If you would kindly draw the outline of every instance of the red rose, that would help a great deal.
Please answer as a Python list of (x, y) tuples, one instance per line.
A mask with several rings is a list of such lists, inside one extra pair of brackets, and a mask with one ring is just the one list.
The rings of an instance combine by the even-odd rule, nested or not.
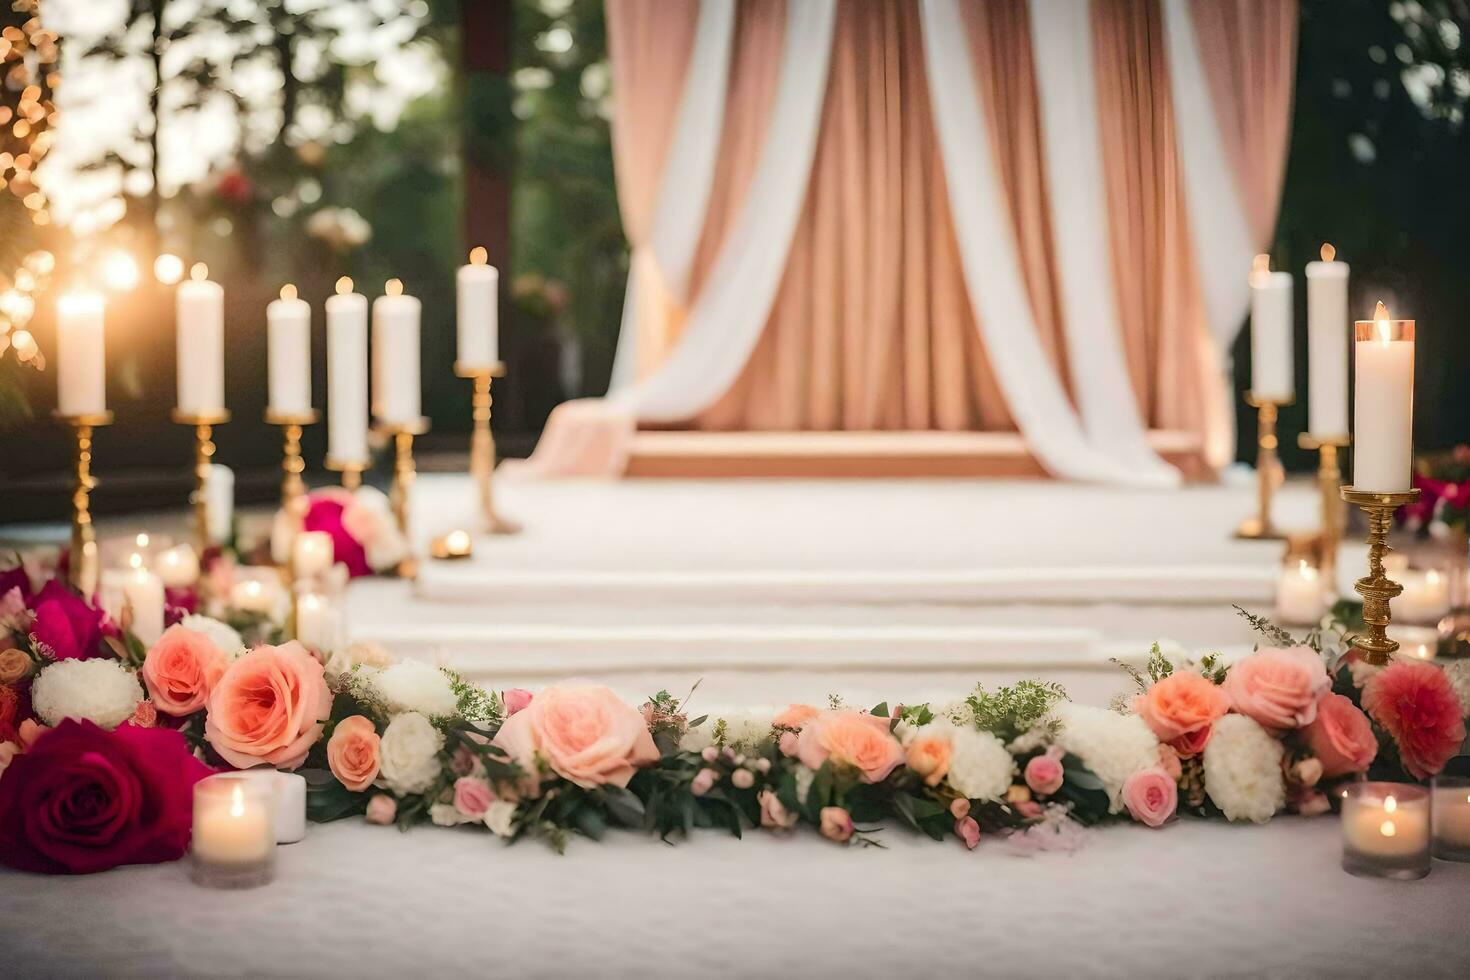
[(0, 862), (20, 870), (50, 873), (88, 874), (125, 864), (155, 863), (182, 857), (191, 838), (193, 784), (212, 771), (192, 756), (182, 735), (172, 730), (124, 725), (110, 733), (87, 721), (65, 720), (10, 763), (0, 778)]
[(59, 581), (54, 580), (47, 583), (36, 596), (33, 605), (35, 616), (30, 635), (44, 648), (42, 652), (54, 659), (87, 659), (98, 655), (104, 615)]
[(1458, 751), (1467, 736), (1464, 721), (1465, 710), (1444, 671), (1434, 664), (1421, 661), (1395, 661), (1374, 676), (1364, 687), (1361, 701), (1368, 715), (1390, 733), (1397, 746), (1403, 767), (1417, 779), (1423, 780), (1438, 773)]
[(31, 585), (28, 574), (23, 566), (17, 566), (0, 572), (0, 596), (4, 595), (12, 589), (18, 589), (20, 597), (28, 605), (33, 596)]
[(325, 531), (332, 537), (335, 562), (346, 564), (350, 577), (371, 576), (372, 569), (367, 560), (364, 547), (348, 532), (343, 523), (343, 513), (351, 497), (339, 491), (316, 491), (308, 496), (308, 509), (302, 523), (305, 531)]

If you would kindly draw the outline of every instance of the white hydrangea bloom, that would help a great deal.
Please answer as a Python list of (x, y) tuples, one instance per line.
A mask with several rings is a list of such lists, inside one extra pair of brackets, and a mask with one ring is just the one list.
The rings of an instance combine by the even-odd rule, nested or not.
[(1111, 813), (1121, 812), (1123, 805), (1121, 796), (1124, 783), (1133, 774), (1157, 764), (1159, 741), (1141, 717), (1126, 715), (1106, 709), (1065, 702), (1057, 706), (1055, 714), (1060, 726), (1054, 744), (1080, 759), (1084, 765), (1102, 781), (1109, 796)]
[(444, 746), (444, 737), (422, 713), (406, 712), (392, 719), (381, 736), (380, 753), (380, 774), (388, 788), (399, 794), (421, 793), (431, 787), (443, 769), (438, 755)]
[(992, 733), (979, 731), (971, 727), (962, 727), (943, 722), (937, 722), (923, 728), (922, 733), (948, 736), (953, 747), (947, 778), (950, 785), (963, 796), (971, 800), (994, 801), (1004, 798), (1011, 785), (1016, 772), (1014, 759), (999, 738)]
[(1247, 820), (1264, 824), (1285, 805), (1285, 781), (1281, 766), (1284, 750), (1282, 744), (1254, 720), (1246, 716), (1231, 713), (1217, 721), (1203, 755), (1205, 786), (1208, 796), (1231, 821)]
[(366, 681), (390, 713), (415, 712), (431, 717), (443, 717), (452, 715), (457, 711), (458, 700), (449, 677), (438, 668), (418, 660), (405, 660), (367, 675)]
[(65, 719), (88, 720), (109, 731), (131, 718), (144, 693), (136, 674), (113, 659), (97, 658), (88, 660), (70, 659), (58, 661), (43, 668), (33, 683), (32, 698), (34, 711), (46, 725), (54, 727)]
[(245, 652), (245, 644), (238, 631), (217, 619), (203, 615), (191, 614), (183, 617), (179, 624), (183, 628), (203, 635), (233, 661)]
[(720, 716), (725, 724), (725, 745), (738, 751), (753, 751), (770, 739), (773, 721), (777, 712), (773, 707), (745, 712), (727, 714)]
[(700, 752), (713, 744), (713, 734), (714, 720), (708, 718), (700, 725), (687, 728), (680, 741), (679, 747), (682, 752)]

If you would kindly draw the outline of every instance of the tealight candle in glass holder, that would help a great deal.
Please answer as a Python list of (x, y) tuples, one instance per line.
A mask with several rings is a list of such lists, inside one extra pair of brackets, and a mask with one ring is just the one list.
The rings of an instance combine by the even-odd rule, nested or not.
[(1341, 821), (1344, 844), (1342, 866), (1349, 873), (1365, 877), (1381, 877), (1406, 880), (1424, 877), (1430, 871), (1430, 799), (1428, 790), (1415, 785), (1383, 782), (1359, 782), (1347, 786), (1343, 794)]
[(1470, 862), (1470, 777), (1439, 775), (1433, 780), (1432, 819), (1433, 856), (1444, 860)]
[(215, 888), (251, 888), (268, 883), (273, 878), (276, 842), (274, 823), (276, 799), (271, 785), (236, 773), (222, 773), (200, 780), (194, 787), (192, 842), (192, 876), (196, 883)]

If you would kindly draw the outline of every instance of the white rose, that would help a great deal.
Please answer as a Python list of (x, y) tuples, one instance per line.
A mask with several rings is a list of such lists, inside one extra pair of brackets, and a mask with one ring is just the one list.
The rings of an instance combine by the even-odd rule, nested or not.
[(98, 658), (84, 660), (70, 659), (58, 661), (45, 667), (32, 684), (32, 703), (36, 713), (46, 725), (54, 727), (66, 718), (91, 721), (101, 727), (110, 730), (131, 718), (144, 693), (136, 674), (115, 660)]
[(444, 744), (443, 735), (422, 715), (412, 711), (397, 716), (390, 721), (381, 738), (380, 749), (380, 774), (389, 789), (400, 795), (425, 792), (438, 779), (442, 768), (439, 756)]
[(487, 827), (496, 835), (503, 838), (510, 838), (514, 833), (514, 825), (518, 808), (515, 803), (505, 800), (495, 800), (487, 810), (483, 819)]
[(382, 701), (390, 713), (414, 712), (431, 717), (443, 717), (455, 715), (459, 704), (449, 676), (437, 668), (418, 660), (405, 660), (367, 676), (367, 683)]
[(244, 641), (237, 631), (225, 623), (207, 616), (192, 614), (183, 617), (179, 624), (183, 628), (203, 635), (232, 660), (238, 658), (245, 650)]

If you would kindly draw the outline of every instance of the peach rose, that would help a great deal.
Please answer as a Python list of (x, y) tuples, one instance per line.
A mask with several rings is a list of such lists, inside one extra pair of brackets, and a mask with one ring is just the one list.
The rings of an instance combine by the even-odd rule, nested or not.
[(792, 704), (775, 716), (772, 722), (773, 727), (799, 730), (821, 713), (816, 707), (802, 703)]
[(1222, 687), (1234, 710), (1251, 718), (1267, 729), (1279, 731), (1305, 727), (1314, 721), (1322, 695), (1330, 689), (1331, 682), (1320, 655), (1305, 645), (1284, 649), (1264, 648), (1240, 660), (1231, 667)]
[(147, 653), (140, 672), (157, 709), (165, 714), (181, 717), (196, 713), (208, 703), (210, 693), (224, 673), (229, 663), (228, 658), (205, 634), (174, 625), (168, 628)]
[(831, 806), (822, 808), (819, 815), (820, 819), (820, 833), (829, 839), (839, 843), (846, 843), (852, 836), (854, 832), (854, 826), (849, 812), (842, 807)]
[(13, 646), (0, 652), (0, 685), (13, 685), (29, 676), (33, 666), (30, 658), (23, 650)]
[(1042, 754), (1034, 757), (1028, 761), (1024, 771), (1024, 778), (1029, 789), (1039, 795), (1049, 795), (1058, 791), (1062, 786), (1064, 779), (1063, 767), (1060, 761), (1048, 754)]
[(1122, 792), (1123, 801), (1133, 819), (1153, 828), (1159, 827), (1173, 815), (1176, 809), (1178, 793), (1175, 780), (1160, 768), (1154, 767), (1134, 773), (1125, 781)]
[(1331, 778), (1366, 770), (1377, 754), (1378, 744), (1370, 720), (1348, 697), (1337, 694), (1327, 694), (1318, 704), (1317, 718), (1302, 732), (1307, 745), (1322, 767), (1322, 778)]
[(453, 794), (454, 809), (464, 816), (476, 819), (483, 819), (491, 804), (495, 802), (496, 796), (489, 783), (484, 779), (466, 776), (455, 780)]
[(229, 665), (209, 696), (205, 736), (222, 758), (235, 769), (267, 764), (284, 769), (295, 769), (304, 761), (310, 748), (320, 738), (333, 701), (321, 663), (296, 640), (279, 646), (261, 645)]
[(798, 738), (798, 759), (811, 769), (818, 769), (829, 760), (857, 769), (863, 782), (879, 783), (904, 761), (903, 748), (890, 732), (888, 720), (851, 710), (835, 710), (820, 713), (805, 724)]
[(396, 802), (393, 797), (382, 793), (374, 795), (369, 801), (365, 813), (366, 822), (382, 825), (392, 824), (396, 818)]
[(921, 777), (926, 786), (938, 786), (948, 772), (953, 754), (953, 743), (949, 738), (941, 735), (922, 735), (912, 740), (907, 749), (907, 767)]
[(1219, 687), (1201, 675), (1183, 671), (1161, 679), (1134, 700), (1134, 709), (1161, 741), (1173, 745), (1183, 758), (1190, 758), (1202, 751), (1214, 723), (1229, 710), (1230, 701)]
[(538, 759), (563, 778), (587, 789), (609, 784), (625, 788), (637, 769), (657, 763), (659, 754), (640, 712), (619, 700), (609, 688), (594, 685), (572, 684), (549, 687), (536, 696), (527, 707), (507, 719), (493, 740), (523, 768), (533, 782), (538, 777)]
[(331, 772), (344, 787), (353, 792), (362, 792), (371, 786), (379, 773), (381, 739), (372, 720), (360, 715), (351, 715), (337, 723), (327, 744), (327, 760)]

